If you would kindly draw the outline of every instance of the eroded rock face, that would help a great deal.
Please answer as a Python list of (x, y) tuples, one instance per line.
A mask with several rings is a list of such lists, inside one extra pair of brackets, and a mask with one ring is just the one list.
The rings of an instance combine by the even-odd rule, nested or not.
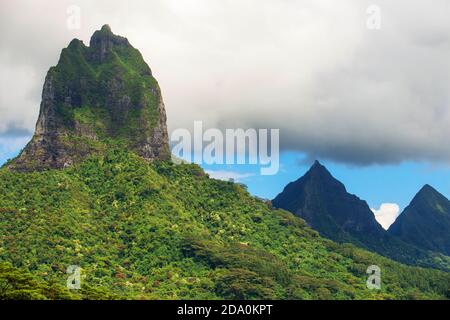
[(58, 64), (49, 70), (44, 83), (39, 115), (34, 136), (19, 156), (7, 165), (11, 170), (27, 171), (66, 167), (78, 162), (93, 152), (99, 152), (114, 145), (123, 146), (149, 160), (170, 158), (165, 108), (158, 83), (153, 77), (150, 69), (138, 51), (130, 45), (127, 39), (113, 34), (108, 26), (103, 26), (101, 30), (96, 31), (91, 38), (89, 48), (80, 41), (74, 38), (67, 48), (63, 49)]

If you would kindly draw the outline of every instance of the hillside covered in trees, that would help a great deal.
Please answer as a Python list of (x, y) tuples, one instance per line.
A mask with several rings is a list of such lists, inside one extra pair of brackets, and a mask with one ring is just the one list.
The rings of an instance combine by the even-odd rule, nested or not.
[[(338, 244), (322, 238), (301, 219), (283, 210), (273, 210), (270, 205), (254, 198), (238, 184), (211, 179), (198, 166), (186, 164), (176, 165), (169, 161), (157, 161), (149, 163), (136, 154), (120, 149), (113, 149), (105, 153), (93, 155), (82, 162), (69, 168), (27, 173), (10, 171), (5, 166), (0, 172), (0, 292), (1, 298), (98, 299), (216, 299), (221, 298), (242, 299), (441, 299), (450, 297), (450, 274), (435, 270), (406, 266), (348, 244)], [(67, 277), (66, 270), (69, 265), (78, 265), (82, 268), (81, 279), (81, 290), (69, 290), (65, 288)], [(371, 265), (378, 265), (381, 269), (382, 283), (381, 290), (368, 290), (366, 268)]]

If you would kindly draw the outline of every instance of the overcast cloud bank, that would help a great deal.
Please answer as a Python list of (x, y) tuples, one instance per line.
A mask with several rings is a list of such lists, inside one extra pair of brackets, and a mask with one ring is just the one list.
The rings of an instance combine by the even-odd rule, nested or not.
[[(302, 151), (310, 158), (318, 158), (359, 165), (397, 163), (405, 160), (450, 163), (450, 150), (447, 139), (450, 135), (450, 3), (446, 0), (424, 1), (368, 1), (352, 0), (341, 2), (330, 0), (281, 1), (260, 0), (232, 1), (190, 0), (183, 1), (161, 0), (124, 2), (120, 1), (43, 1), (3, 0), (0, 5), (0, 35), (2, 39), (0, 50), (0, 136), (22, 135), (33, 131), (38, 112), (43, 81), (49, 67), (56, 64), (61, 49), (76, 37), (88, 44), (90, 35), (104, 23), (110, 24), (114, 33), (126, 36), (143, 54), (161, 85), (168, 113), (169, 129), (190, 128), (195, 120), (201, 120), (210, 127), (225, 128), (280, 128), (281, 149)], [(377, 4), (381, 10), (381, 27), (378, 31), (366, 28), (368, 5)], [(81, 28), (73, 30), (66, 28), (69, 5), (77, 5), (81, 10)]]

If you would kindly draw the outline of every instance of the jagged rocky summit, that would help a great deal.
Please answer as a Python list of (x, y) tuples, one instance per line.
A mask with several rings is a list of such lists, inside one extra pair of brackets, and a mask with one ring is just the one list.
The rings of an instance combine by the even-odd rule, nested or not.
[(113, 34), (109, 26), (105, 24), (100, 30), (94, 32), (90, 40), (89, 47), (77, 39), (72, 40), (68, 47), (62, 50), (58, 64), (50, 68), (45, 79), (39, 116), (34, 135), (19, 156), (7, 164), (10, 170), (27, 171), (66, 167), (78, 162), (90, 154), (104, 150), (113, 145), (121, 146), (133, 151), (149, 160), (170, 158), (165, 108), (159, 86), (149, 67), (138, 50), (132, 47), (126, 38)]

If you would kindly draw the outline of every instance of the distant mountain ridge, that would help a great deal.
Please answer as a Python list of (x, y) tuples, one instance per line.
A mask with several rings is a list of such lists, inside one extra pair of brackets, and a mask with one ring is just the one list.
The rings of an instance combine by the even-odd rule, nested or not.
[(388, 232), (406, 242), (423, 249), (439, 252), (450, 256), (450, 201), (435, 189), (429, 185), (425, 185), (417, 194), (409, 205), (389, 228)]
[(308, 224), (322, 235), (332, 240), (340, 242), (349, 242), (404, 263), (447, 268), (447, 263), (440, 267), (435, 260), (435, 255), (413, 245), (405, 242), (390, 234), (379, 225), (366, 201), (362, 200), (353, 194), (348, 193), (344, 185), (332, 176), (330, 172), (322, 165), (317, 160), (305, 175), (295, 181), (288, 184), (284, 189), (272, 202), (275, 207), (285, 209), (306, 220)]
[[(295, 213), (306, 220), (312, 227), (318, 230), (325, 236), (337, 241), (353, 239), (352, 232), (362, 232), (377, 235), (383, 232), (382, 228), (376, 221), (366, 202), (360, 199), (356, 196), (348, 193), (344, 185), (333, 177), (330, 173), (319, 161), (315, 162), (308, 172), (298, 180), (287, 185), (283, 191), (271, 202), (276, 206)], [(316, 214), (319, 212), (324, 214)]]

